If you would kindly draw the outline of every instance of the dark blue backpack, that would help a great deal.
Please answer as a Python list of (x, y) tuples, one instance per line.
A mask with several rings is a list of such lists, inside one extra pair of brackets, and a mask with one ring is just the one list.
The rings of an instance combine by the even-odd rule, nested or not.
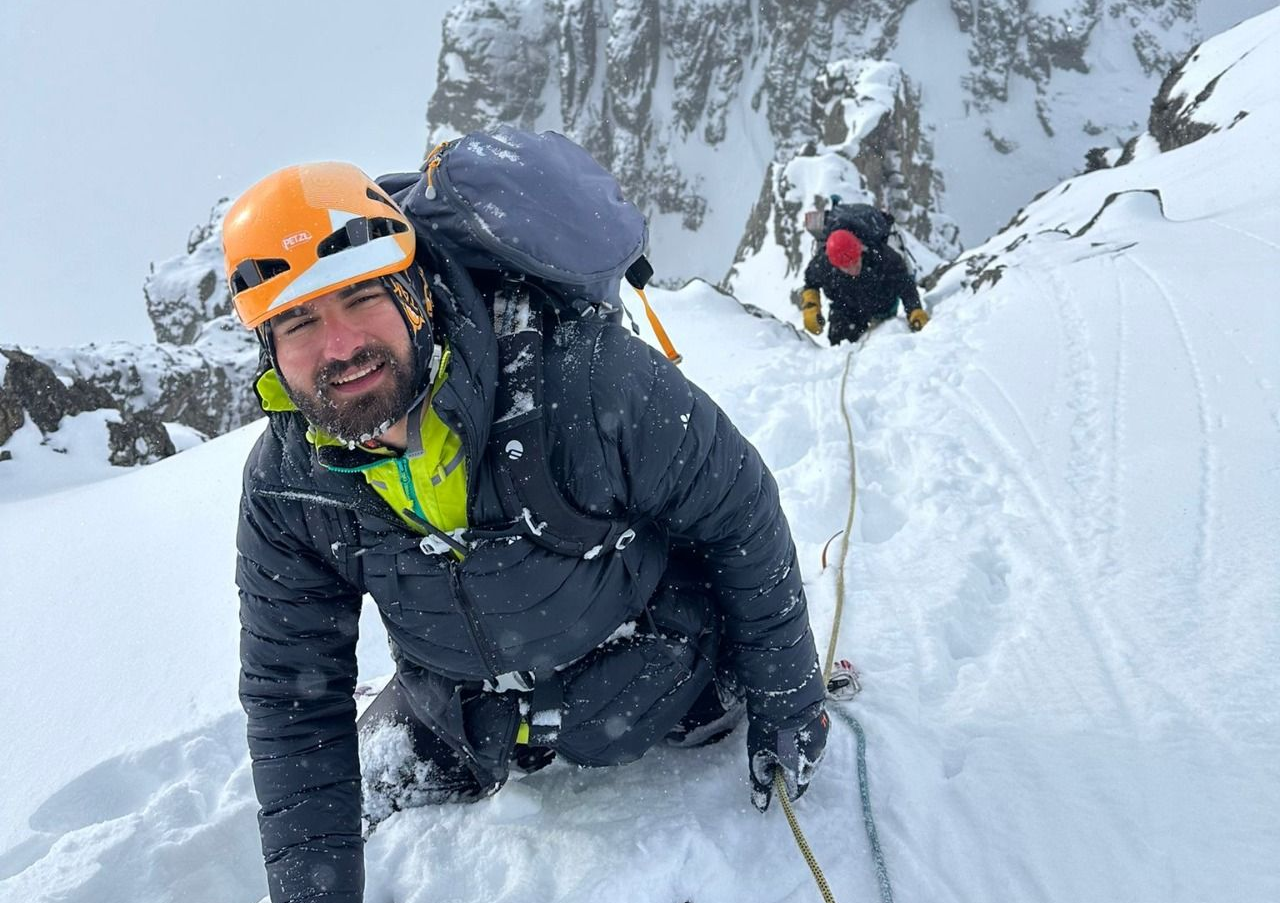
[(831, 232), (841, 229), (851, 231), (867, 246), (880, 247), (887, 243), (895, 225), (892, 215), (869, 204), (847, 204), (836, 201), (825, 213), (823, 225), (823, 234), (820, 238), (824, 241)]
[(491, 133), (475, 132), (435, 147), (419, 172), (384, 176), (376, 180), (398, 203), (420, 236), (473, 272), (498, 276), (490, 282), (500, 375), (488, 448), (500, 486), (506, 523), (471, 528), (472, 537), (522, 535), (556, 553), (589, 559), (625, 547), (636, 534), (628, 521), (580, 512), (567, 502), (548, 469), (543, 421), (542, 384), (543, 324), (548, 307), (559, 321), (588, 315), (619, 319), (623, 310), (617, 289), (623, 277), (640, 293), (653, 272), (643, 254), (649, 241), (646, 221), (638, 209), (624, 199), (616, 180), (580, 146), (555, 132), (535, 133), (504, 127)]
[(643, 255), (649, 239), (644, 215), (624, 198), (615, 178), (578, 145), (556, 132), (533, 133), (503, 126), (492, 132), (475, 132), (437, 146), (428, 156), (421, 172), (383, 176), (378, 181), (400, 205), (421, 236), (445, 250), (468, 269), (497, 272), (539, 285), (562, 311), (577, 315), (620, 312), (618, 285), (624, 274), (632, 286), (642, 289), (653, 272)]

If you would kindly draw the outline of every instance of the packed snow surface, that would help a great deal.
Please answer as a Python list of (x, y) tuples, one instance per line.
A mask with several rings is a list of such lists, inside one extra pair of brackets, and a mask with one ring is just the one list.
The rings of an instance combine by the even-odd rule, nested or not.
[[(1234, 32), (1184, 75), (1194, 96), (1213, 77), (1222, 130), (1182, 149), (1065, 182), (990, 243), (954, 269), (928, 298), (934, 322), (914, 336), (901, 319), (877, 327), (859, 348), (832, 348), (801, 335), (782, 280), (742, 289), (756, 313), (701, 283), (653, 297), (690, 375), (717, 398), (772, 465), (796, 539), (821, 651), (832, 634), (837, 567), (848, 583), (837, 654), (859, 664), (865, 690), (849, 707), (867, 730), (872, 799), (898, 901), (1274, 901), (1280, 899), (1280, 723), (1275, 715), (1280, 663), (1280, 321), (1267, 309), (1280, 268), (1280, 166), (1270, 148), (1280, 120), (1276, 10)], [(0, 712), (7, 743), (0, 806), (0, 901), (83, 903), (257, 901), (265, 892), (241, 714), (235, 699), (237, 619), (232, 573), (239, 471), (259, 424), (121, 478), (0, 505), (0, 547), (5, 550)], [(476, 805), (408, 810), (385, 821), (366, 847), (370, 903), (639, 900), (651, 903), (818, 900), (817, 892), (778, 807), (761, 817), (750, 806), (743, 730), (701, 751), (658, 749), (628, 768), (583, 770), (556, 763)], [(838, 901), (879, 899), (857, 800), (853, 736), (836, 721), (824, 765), (796, 811)], [(375, 617), (366, 617), (361, 644), (362, 681), (383, 679), (391, 669)], [(820, 568), (823, 543), (844, 526), (856, 460), (856, 515), (847, 558)], [(841, 407), (849, 413), (856, 452), (851, 457)]]

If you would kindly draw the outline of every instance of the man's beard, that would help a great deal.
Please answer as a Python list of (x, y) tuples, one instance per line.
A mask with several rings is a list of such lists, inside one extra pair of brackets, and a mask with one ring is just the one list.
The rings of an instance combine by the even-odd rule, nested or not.
[[(364, 346), (350, 360), (329, 363), (320, 370), (309, 390), (299, 391), (290, 387), (289, 394), (297, 408), (312, 425), (344, 443), (363, 443), (383, 433), (406, 414), (415, 396), (411, 368), (408, 362), (399, 360), (388, 346), (381, 344)], [(336, 396), (331, 385), (334, 380), (372, 364), (382, 364), (387, 377), (379, 387), (357, 397), (346, 399)]]

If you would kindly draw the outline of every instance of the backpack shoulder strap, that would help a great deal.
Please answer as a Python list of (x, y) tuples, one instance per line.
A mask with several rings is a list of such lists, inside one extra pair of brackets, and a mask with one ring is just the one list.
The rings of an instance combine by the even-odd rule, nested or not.
[(507, 279), (494, 289), (493, 310), (499, 350), (499, 380), (488, 452), (508, 523), (488, 528), (473, 528), (469, 534), (477, 538), (523, 535), (552, 552), (590, 559), (612, 550), (624, 548), (634, 534), (626, 521), (586, 514), (569, 504), (551, 474), (546, 446), (542, 377), (544, 313), (541, 292), (525, 282)]

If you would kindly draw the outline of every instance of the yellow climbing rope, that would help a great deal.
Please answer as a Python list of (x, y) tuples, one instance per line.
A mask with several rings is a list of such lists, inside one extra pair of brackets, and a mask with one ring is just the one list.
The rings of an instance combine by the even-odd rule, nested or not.
[(825, 903), (836, 903), (834, 896), (798, 822), (788, 795), (786, 785), (780, 769), (774, 769), (774, 788), (799, 849), (814, 877)]
[[(852, 350), (847, 357), (842, 378), (840, 406), (846, 427), (850, 466), (850, 498), (837, 572), (835, 615), (823, 675), (825, 685), (832, 677), (835, 653), (842, 616), (845, 593), (844, 568), (847, 558), (856, 502), (856, 460), (852, 426), (846, 403), (846, 390), (853, 357)], [(834, 713), (849, 725), (856, 735), (859, 788), (865, 826), (875, 866), (881, 903), (893, 903), (892, 889), (872, 813), (865, 757), (865, 735), (858, 721), (850, 714), (833, 706)], [(774, 769), (774, 787), (799, 849), (813, 875), (825, 903), (836, 903), (831, 890), (795, 816), (781, 770)]]
[(836, 573), (836, 605), (831, 634), (823, 670), (824, 681), (830, 679), (834, 663), (835, 651), (842, 619), (845, 594), (845, 565), (848, 555), (856, 502), (856, 487), (857, 483), (855, 447), (851, 420), (846, 403), (846, 390), (854, 352), (850, 351), (847, 356), (842, 377), (840, 397), (840, 408), (845, 424), (850, 466), (849, 487), (849, 502), (844, 530), (842, 535), (838, 569)]

